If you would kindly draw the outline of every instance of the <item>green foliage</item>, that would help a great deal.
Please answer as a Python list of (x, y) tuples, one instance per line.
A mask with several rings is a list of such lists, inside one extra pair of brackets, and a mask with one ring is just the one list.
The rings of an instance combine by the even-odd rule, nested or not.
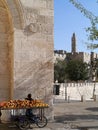
[(73, 81), (83, 80), (83, 81), (88, 79), (89, 77), (88, 78), (89, 71), (87, 63), (83, 63), (82, 61), (77, 61), (79, 60), (75, 61), (76, 60), (71, 61), (70, 60), (67, 64), (65, 60), (63, 61), (58, 60), (58, 62), (54, 64), (54, 81), (58, 80), (59, 83), (64, 83), (65, 79)]
[(58, 80), (59, 83), (64, 83), (64, 82), (66, 75), (65, 71), (66, 65), (66, 61), (64, 59), (63, 61), (59, 60), (58, 59), (57, 63), (54, 64), (54, 81)]
[[(91, 12), (86, 9), (79, 1), (73, 0), (68, 0), (79, 10), (80, 10), (81, 13), (83, 13), (83, 15), (87, 17), (91, 22), (91, 26), (87, 28), (86, 29), (86, 30), (88, 34), (88, 40), (92, 41), (90, 42), (92, 43), (87, 43), (87, 47), (90, 49), (94, 49), (98, 48), (98, 44), (93, 43), (93, 41), (97, 41), (98, 39), (98, 16), (96, 16)], [(98, 0), (95, 2), (98, 3)]]
[(79, 10), (80, 10), (81, 13), (83, 13), (83, 15), (87, 17), (89, 20), (90, 18), (91, 23), (98, 23), (98, 17), (93, 14), (93, 13), (89, 11), (77, 0), (78, 1), (74, 0), (68, 0)]
[(89, 40), (93, 41), (94, 40), (98, 40), (98, 30), (96, 26), (95, 25), (91, 25), (93, 26), (87, 28), (86, 31), (88, 31), (90, 33), (89, 38)]
[(83, 81), (88, 79), (89, 77), (88, 78), (89, 71), (87, 63), (83, 63), (82, 61), (76, 60), (78, 61), (72, 60), (74, 61), (69, 61), (66, 67), (66, 71), (67, 77), (68, 79), (74, 81), (83, 80)]

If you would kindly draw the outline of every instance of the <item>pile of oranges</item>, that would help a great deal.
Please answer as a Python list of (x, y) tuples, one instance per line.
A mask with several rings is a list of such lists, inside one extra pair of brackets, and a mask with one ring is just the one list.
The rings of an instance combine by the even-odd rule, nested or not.
[(34, 108), (35, 107), (39, 108), (42, 107), (40, 108), (45, 107), (49, 107), (49, 105), (45, 103), (41, 100), (31, 100), (33, 101), (25, 100), (12, 100), (8, 101), (3, 101), (0, 103), (0, 107), (3, 109), (11, 109), (24, 108)]

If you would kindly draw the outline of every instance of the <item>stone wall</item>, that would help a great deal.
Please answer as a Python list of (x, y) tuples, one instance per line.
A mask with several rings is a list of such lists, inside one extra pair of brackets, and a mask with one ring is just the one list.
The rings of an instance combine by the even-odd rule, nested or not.
[[(10, 70), (10, 65), (11, 61), (9, 55), (8, 39), (8, 31), (10, 31), (9, 27), (8, 14), (6, 10), (4, 5), (3, 5), (1, 1), (0, 2), (0, 8), (1, 6), (0, 11), (0, 102), (3, 98), (3, 100), (7, 100), (11, 97), (9, 96), (10, 94), (10, 81), (11, 77)], [(4, 8), (3, 10), (1, 9)]]
[(28, 2), (25, 0), (21, 0), (21, 2), (24, 8), (25, 19), (26, 25), (23, 30), (19, 30), (16, 28), (14, 33), (15, 37), (14, 52), (14, 71), (15, 69), (14, 78), (15, 79), (14, 86), (14, 98), (24, 98), (26, 97), (28, 93), (32, 93), (32, 97), (35, 99), (36, 98), (42, 99), (46, 102), (50, 104), (50, 108), (52, 109), (51, 104), (52, 106), (52, 93), (53, 73), (53, 14), (53, 1), (42, 0), (38, 0), (34, 1), (35, 0), (29, 0)]
[(66, 53), (66, 58), (69, 60), (80, 60), (84, 62), (89, 63), (90, 61), (90, 56), (91, 54), (83, 52), (77, 52), (75, 53)]
[[(53, 21), (54, 13), (53, 4), (53, 0), (4, 0), (6, 6), (5, 8), (7, 11), (7, 18), (9, 19), (5, 20), (10, 22), (9, 27), (11, 31), (7, 33), (7, 41), (5, 41), (7, 49), (5, 51), (7, 54), (7, 50), (9, 55), (6, 56), (10, 57), (8, 61), (9, 70), (9, 83), (5, 82), (2, 80), (3, 84), (8, 84), (4, 87), (8, 90), (7, 92), (8, 94), (7, 95), (4, 89), (3, 90), (4, 86), (2, 88), (6, 97), (6, 98), (0, 98), (2, 99), (0, 100), (9, 99), (23, 99), (28, 95), (26, 94), (31, 93), (33, 98), (37, 98), (42, 99), (46, 102), (49, 103), (50, 107), (48, 110), (47, 114), (49, 118), (51, 118), (53, 109), (52, 107), (53, 83), (53, 30)], [(4, 24), (4, 28), (6, 26), (5, 25), (6, 21)], [(0, 35), (1, 37), (1, 33), (4, 31), (1, 31)], [(7, 74), (7, 70), (5, 73)], [(2, 97), (2, 95), (0, 95), (0, 97)], [(0, 45), (2, 42), (1, 40)], [(1, 24), (0, 27), (2, 27)]]
[(68, 98), (70, 98), (70, 100), (81, 101), (81, 97), (83, 96), (84, 100), (88, 100), (86, 101), (91, 100), (95, 100), (93, 99), (92, 99), (95, 94), (96, 96), (96, 100), (98, 100), (98, 83), (61, 83), (63, 84), (58, 84), (60, 85), (59, 94), (60, 95), (56, 95), (55, 94), (54, 99), (64, 99), (64, 101), (66, 96), (68, 101)]

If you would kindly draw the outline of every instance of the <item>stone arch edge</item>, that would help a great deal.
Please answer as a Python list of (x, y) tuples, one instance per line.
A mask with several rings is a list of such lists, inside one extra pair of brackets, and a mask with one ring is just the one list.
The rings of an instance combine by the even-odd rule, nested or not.
[(10, 13), (11, 14), (13, 23), (13, 27), (17, 29), (23, 29), (25, 25), (26, 21), (25, 23), (24, 10), (24, 9), (20, 0), (6, 0), (7, 5)]

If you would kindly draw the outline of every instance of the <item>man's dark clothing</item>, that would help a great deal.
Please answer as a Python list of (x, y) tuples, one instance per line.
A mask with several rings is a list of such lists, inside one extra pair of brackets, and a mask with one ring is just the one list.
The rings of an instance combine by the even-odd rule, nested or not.
[[(31, 108), (27, 109), (26, 110), (26, 116), (31, 117), (34, 115)], [(30, 98), (26, 98), (26, 100), (32, 101), (34, 99)]]

